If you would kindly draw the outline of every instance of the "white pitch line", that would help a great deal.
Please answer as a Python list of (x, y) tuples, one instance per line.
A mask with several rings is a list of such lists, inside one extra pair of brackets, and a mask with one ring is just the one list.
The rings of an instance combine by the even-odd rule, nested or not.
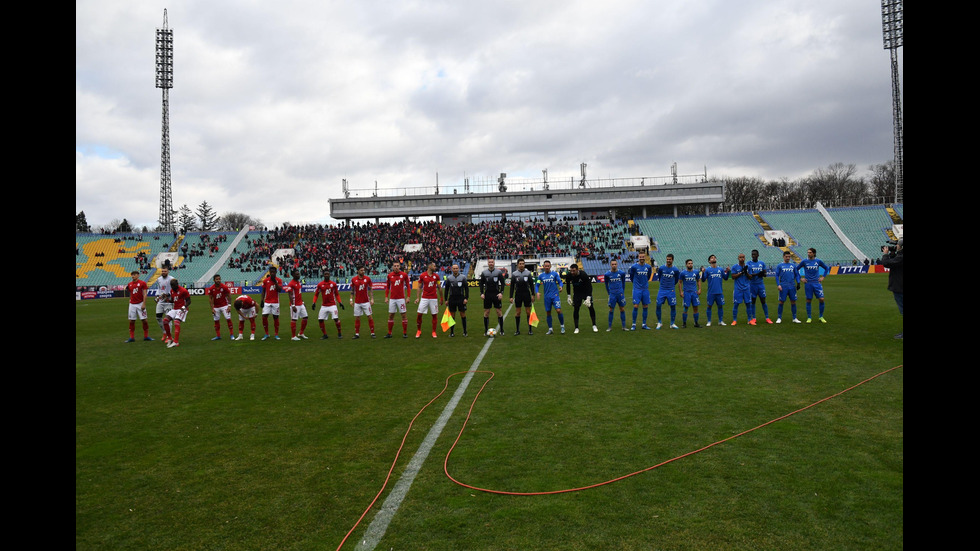
[[(367, 529), (363, 538), (354, 549), (358, 551), (372, 551), (384, 535), (393, 517), (399, 508), (428, 455), (466, 390), (473, 376), (478, 369), (491, 344), (496, 339), (488, 339), (486, 343), (466, 374), (449, 402), (436, 422), (430, 430), (420, 446)], [(512, 308), (512, 304), (503, 315), (503, 320), (507, 317)]]

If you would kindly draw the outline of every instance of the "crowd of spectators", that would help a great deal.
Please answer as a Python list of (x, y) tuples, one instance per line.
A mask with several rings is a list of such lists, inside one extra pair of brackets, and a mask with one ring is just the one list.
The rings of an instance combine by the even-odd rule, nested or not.
[[(631, 228), (626, 222), (594, 221), (579, 223), (563, 220), (542, 221), (498, 221), (449, 225), (434, 221), (424, 222), (370, 223), (332, 226), (310, 225), (277, 227), (263, 235), (249, 236), (234, 250), (226, 266), (247, 271), (260, 271), (269, 267), (273, 253), (280, 249), (292, 249), (294, 254), (275, 262), (286, 269), (298, 268), (303, 278), (317, 278), (323, 268), (330, 268), (335, 278), (342, 279), (354, 276), (359, 266), (364, 265), (369, 276), (383, 276), (392, 261), (398, 260), (415, 273), (422, 272), (427, 261), (435, 261), (439, 270), (447, 271), (454, 262), (470, 265), (479, 259), (540, 255), (583, 257), (599, 255), (606, 258), (626, 256)], [(421, 244), (421, 251), (405, 251), (405, 245)]]
[(213, 236), (203, 233), (198, 236), (197, 241), (190, 245), (186, 237), (180, 250), (186, 262), (192, 262), (194, 257), (207, 255), (212, 258), (221, 251), (219, 243), (226, 242), (228, 238), (227, 234), (218, 234)]

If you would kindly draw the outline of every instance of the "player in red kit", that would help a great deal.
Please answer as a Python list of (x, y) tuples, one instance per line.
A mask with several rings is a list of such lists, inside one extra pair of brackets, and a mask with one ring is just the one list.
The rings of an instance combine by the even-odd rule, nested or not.
[(418, 294), (415, 302), (419, 305), (417, 315), (417, 329), (416, 338), (421, 338), (422, 329), (422, 321), (424, 313), (431, 313), (432, 323), (432, 337), (437, 338), (438, 311), (441, 304), (441, 300), (438, 293), (440, 286), (440, 278), (436, 272), (436, 266), (435, 262), (430, 261), (427, 266), (427, 270), (419, 276), (419, 283)]
[[(178, 281), (175, 277), (171, 282), (171, 295), (173, 302), (173, 308), (167, 312), (164, 327), (169, 342), (166, 347), (171, 348), (179, 346), (179, 341), (181, 326), (186, 320), (187, 313), (191, 298), (187, 289), (180, 286)], [(174, 324), (174, 329), (171, 333), (170, 322)]]
[(391, 338), (394, 325), (394, 317), (396, 312), (401, 314), (403, 333), (403, 338), (407, 338), (408, 324), (407, 318), (406, 297), (409, 287), (409, 275), (400, 269), (400, 263), (396, 261), (392, 265), (392, 271), (387, 277), (385, 292), (385, 300), (388, 305), (388, 330), (385, 338)]
[(268, 317), (271, 313), (274, 319), (274, 338), (279, 341), (279, 317), (280, 311), (279, 298), (279, 294), (283, 287), (283, 283), (281, 279), (276, 276), (277, 272), (277, 268), (273, 266), (269, 268), (269, 273), (262, 283), (262, 322), (265, 334), (261, 340), (266, 340), (270, 338), (268, 323)]
[(317, 304), (317, 300), (322, 297), (322, 306), (318, 314), (319, 325), (322, 333), (321, 340), (324, 340), (328, 338), (325, 327), (325, 320), (329, 317), (333, 319), (336, 326), (338, 338), (342, 338), (341, 324), (338, 313), (338, 306), (344, 308), (339, 296), (339, 288), (336, 282), (330, 281), (330, 271), (327, 269), (323, 269), (323, 280), (317, 284), (312, 305), (312, 309), (316, 312)]
[(213, 279), (214, 284), (206, 290), (213, 313), (215, 334), (211, 341), (221, 340), (220, 329), (220, 319), (222, 315), (226, 319), (230, 338), (234, 341), (234, 333), (230, 310), (229, 298), (231, 294), (231, 290), (227, 285), (223, 284), (220, 275), (216, 274)]
[(243, 335), (245, 319), (249, 320), (251, 328), (250, 340), (255, 340), (256, 323), (255, 322), (257, 305), (253, 299), (245, 294), (237, 297), (234, 303), (235, 308), (239, 316), (239, 334), (236, 340), (240, 341), (243, 340)]
[(373, 303), (372, 280), (365, 275), (366, 268), (362, 266), (358, 268), (357, 275), (351, 281), (352, 294), (351, 298), (351, 302), (354, 308), (355, 324), (355, 330), (354, 339), (359, 339), (360, 319), (361, 314), (367, 316), (372, 338), (375, 338), (375, 331), (372, 307)]
[(127, 286), (127, 291), (130, 297), (128, 310), (129, 330), (129, 338), (126, 342), (135, 342), (135, 323), (137, 319), (141, 320), (144, 334), (144, 341), (152, 341), (153, 339), (149, 337), (149, 329), (145, 304), (148, 288), (147, 283), (139, 279), (139, 271), (135, 270), (131, 272), (132, 280)]
[[(292, 272), (292, 279), (286, 286), (286, 292), (288, 293), (290, 302), (290, 323), (292, 336), (291, 340), (297, 341), (309, 338), (305, 336), (305, 330), (308, 320), (308, 314), (302, 298), (302, 284), (299, 279), (300, 275), (299, 270), (294, 269)], [(297, 335), (297, 320), (301, 320), (301, 325)]]

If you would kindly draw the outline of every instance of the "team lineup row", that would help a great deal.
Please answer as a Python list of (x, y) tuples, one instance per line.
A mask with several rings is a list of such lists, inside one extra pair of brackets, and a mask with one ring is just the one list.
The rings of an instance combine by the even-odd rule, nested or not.
[[(758, 259), (758, 250), (752, 250), (750, 262), (743, 253), (731, 268), (719, 268), (715, 254), (708, 257), (709, 267), (695, 272), (692, 259), (686, 259), (683, 271), (674, 265), (674, 255), (668, 254), (662, 266), (648, 264), (645, 252), (639, 252), (638, 261), (623, 272), (614, 259), (602, 279), (608, 298), (607, 332), (612, 330), (615, 311), (619, 309), (622, 331), (636, 331), (638, 314), (642, 309), (641, 330), (648, 330), (648, 305), (655, 302), (658, 329), (662, 329), (662, 305), (670, 306), (670, 329), (678, 329), (676, 322), (678, 295), (683, 308), (681, 326), (687, 328), (688, 310), (692, 310), (694, 327), (699, 329), (702, 282), (706, 287), (706, 327), (711, 325), (712, 307), (716, 305), (718, 324), (724, 326), (722, 283), (732, 278), (734, 286), (731, 325), (737, 325), (739, 306), (745, 304), (748, 325), (757, 325), (756, 301), (762, 306), (765, 323), (772, 324), (766, 299), (765, 281), (769, 267)], [(510, 275), (490, 258), (478, 280), (483, 309), (484, 336), (504, 335), (503, 300), (509, 278), (509, 302), (515, 306), (515, 335), (520, 335), (522, 315), (526, 315), (528, 336), (539, 322), (532, 304), (543, 297), (549, 335), (554, 333), (552, 310), (557, 314), (560, 333), (566, 333), (561, 294), (564, 290), (567, 304), (573, 307), (574, 334), (579, 332), (579, 312), (583, 305), (589, 310), (593, 332), (598, 332), (591, 277), (573, 263), (563, 276), (553, 271), (550, 261), (543, 261), (543, 271), (535, 276), (520, 258), (514, 271)], [(246, 294), (231, 300), (232, 290), (215, 274), (213, 285), (206, 290), (214, 322), (215, 340), (221, 340), (221, 319), (225, 319), (231, 340), (244, 340), (245, 321), (250, 323), (250, 340), (255, 340), (256, 319), (260, 309), (265, 339), (279, 340), (280, 292), (288, 295), (292, 341), (304, 340), (309, 315), (303, 300), (299, 270), (292, 270), (292, 280), (284, 284), (273, 266), (262, 282), (260, 304)], [(467, 336), (467, 309), (470, 298), (469, 280), (456, 264), (444, 278), (438, 275), (433, 261), (417, 279), (416, 339), (422, 336), (423, 315), (431, 314), (431, 337), (437, 337), (439, 307), (447, 305), (441, 324), (454, 337), (458, 312), (463, 336)], [(782, 323), (784, 303), (789, 300), (793, 323), (802, 323), (797, 316), (797, 291), (805, 285), (807, 324), (812, 321), (811, 301), (816, 297), (819, 305), (818, 321), (825, 323), (825, 303), (822, 282), (831, 269), (816, 256), (816, 250), (811, 248), (802, 262), (791, 263), (789, 251), (774, 270), (779, 299), (775, 324)], [(156, 283), (156, 319), (168, 347), (179, 346), (181, 325), (186, 322), (191, 296), (164, 267)], [(387, 338), (392, 338), (396, 315), (400, 317), (403, 338), (409, 337), (407, 302), (411, 297), (412, 279), (395, 261), (384, 285), (384, 300), (388, 307)], [(343, 338), (338, 308), (344, 309), (337, 283), (330, 279), (330, 271), (323, 271), (323, 280), (317, 284), (311, 309), (315, 311), (320, 301), (318, 320), (322, 339), (328, 339), (326, 321), (333, 320), (337, 338)], [(354, 315), (354, 339), (360, 338), (361, 317), (366, 315), (371, 337), (375, 337), (373, 283), (361, 266), (351, 282), (350, 304)], [(145, 303), (149, 288), (135, 270), (127, 287), (129, 298), (129, 342), (135, 342), (136, 320), (141, 320), (145, 341), (151, 341)], [(632, 282), (632, 325), (627, 329), (626, 297), (627, 283)], [(239, 317), (237, 338), (234, 331), (231, 310), (233, 305)], [(656, 299), (651, 301), (650, 283), (659, 283)], [(490, 311), (495, 309), (497, 325), (490, 327)], [(268, 317), (274, 318), (271, 333)]]

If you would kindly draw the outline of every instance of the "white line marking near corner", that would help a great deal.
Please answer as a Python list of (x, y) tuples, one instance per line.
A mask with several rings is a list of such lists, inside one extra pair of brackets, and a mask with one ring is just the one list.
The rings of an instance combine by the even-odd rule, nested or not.
[[(421, 467), (451, 416), (466, 390), (473, 376), (478, 369), (481, 363), (494, 339), (488, 339), (486, 343), (466, 374), (454, 394), (412, 458), (406, 468), (368, 527), (363, 537), (354, 549), (358, 551), (372, 551), (378, 544), (385, 533), (390, 522), (402, 503)], [(511, 310), (512, 304), (502, 316), (505, 320)]]

